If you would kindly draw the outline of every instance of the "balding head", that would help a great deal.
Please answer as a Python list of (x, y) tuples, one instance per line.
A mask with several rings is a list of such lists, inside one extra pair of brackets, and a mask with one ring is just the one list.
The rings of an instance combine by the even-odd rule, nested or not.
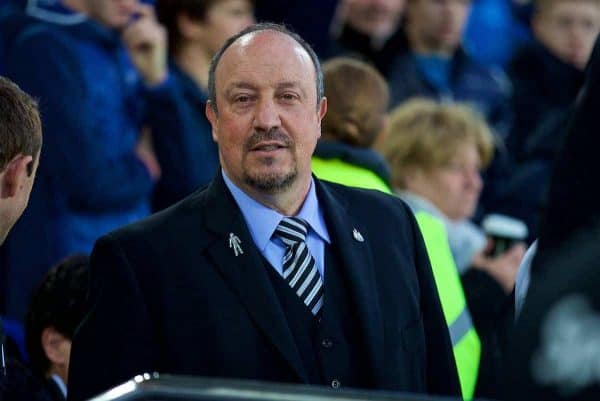
[(227, 50), (235, 44), (242, 46), (247, 46), (252, 38), (256, 37), (257, 33), (269, 33), (278, 34), (286, 36), (298, 44), (306, 53), (313, 64), (315, 75), (316, 107), (318, 108), (321, 100), (324, 95), (323, 75), (320, 63), (316, 54), (310, 45), (297, 34), (289, 30), (284, 26), (278, 24), (268, 23), (259, 23), (249, 27), (228, 39), (219, 51), (215, 55), (212, 60), (209, 71), (208, 92), (208, 99), (213, 110), (218, 113), (216, 97), (216, 81), (217, 69), (223, 56)]

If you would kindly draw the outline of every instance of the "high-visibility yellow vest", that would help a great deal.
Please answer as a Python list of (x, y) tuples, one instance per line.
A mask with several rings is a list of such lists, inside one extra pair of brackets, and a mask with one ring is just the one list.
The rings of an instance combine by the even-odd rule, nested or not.
[(312, 157), (312, 170), (316, 176), (320, 179), (354, 187), (379, 190), (386, 193), (391, 193), (391, 190), (384, 180), (371, 170), (345, 162), (339, 159), (323, 159), (316, 157)]
[(447, 233), (443, 223), (437, 218), (425, 212), (416, 212), (415, 216), (422, 233), (431, 265), (445, 319), (450, 332), (463, 398), (468, 401), (473, 398), (477, 381), (481, 351), (481, 342), (472, 322), (470, 314), (467, 308), (465, 296), (459, 274), (454, 262), (448, 242)]

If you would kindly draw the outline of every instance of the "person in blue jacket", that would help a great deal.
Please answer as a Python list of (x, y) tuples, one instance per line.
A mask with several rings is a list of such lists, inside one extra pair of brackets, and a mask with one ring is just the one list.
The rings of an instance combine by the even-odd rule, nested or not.
[[(79, 24), (61, 25), (42, 22), (30, 25), (16, 37), (7, 59), (7, 73), (29, 94), (39, 99), (45, 134), (45, 152), (41, 155), (39, 178), (31, 196), (30, 207), (16, 226), (6, 244), (6, 314), (19, 320), (23, 317), (30, 292), (49, 267), (70, 253), (88, 253), (99, 236), (118, 227), (148, 215), (150, 211), (150, 193), (161, 172), (152, 144), (160, 156), (168, 147), (183, 148), (181, 131), (188, 127), (180, 92), (169, 75), (166, 52), (166, 32), (156, 21), (151, 7), (132, 0), (121, 2), (91, 0), (85, 3), (87, 20)], [(167, 166), (162, 169), (163, 174), (171, 174)]]
[(205, 115), (205, 106), (207, 99), (208, 71), (210, 60), (226, 39), (254, 22), (252, 0), (157, 0), (156, 7), (158, 20), (164, 25), (168, 32), (170, 69), (175, 82), (183, 96), (183, 104), (192, 129), (186, 130), (185, 145), (182, 152), (178, 147), (167, 148), (162, 154), (164, 164), (176, 170), (171, 174), (163, 174), (155, 190), (153, 198), (153, 210), (160, 210), (180, 200), (198, 188), (206, 185), (212, 180), (219, 167), (218, 149), (212, 138), (211, 127)]

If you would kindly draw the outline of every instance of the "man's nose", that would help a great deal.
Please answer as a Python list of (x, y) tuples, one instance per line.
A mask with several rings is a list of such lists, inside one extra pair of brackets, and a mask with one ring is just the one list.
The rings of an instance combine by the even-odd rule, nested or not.
[(274, 128), (280, 127), (281, 123), (278, 107), (273, 100), (269, 99), (267, 100), (263, 100), (258, 103), (257, 106), (254, 118), (254, 129), (268, 131)]

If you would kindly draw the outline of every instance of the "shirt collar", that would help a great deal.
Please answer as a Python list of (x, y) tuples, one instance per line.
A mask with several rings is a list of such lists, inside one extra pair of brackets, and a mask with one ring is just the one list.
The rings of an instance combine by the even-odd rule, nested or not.
[(55, 382), (58, 387), (65, 398), (66, 400), (67, 396), (67, 388), (65, 384), (61, 378), (57, 375), (56, 374), (52, 374), (50, 378)]
[[(249, 196), (232, 182), (227, 176), (223, 169), (221, 171), (226, 185), (232, 194), (236, 202), (240, 208), (255, 243), (261, 252), (264, 252), (274, 232), (284, 215), (261, 204)], [(296, 216), (305, 220), (313, 231), (325, 242), (330, 243), (330, 238), (325, 223), (322, 210), (320, 209), (313, 178), (311, 176), (311, 182), (308, 194), (300, 210)], [(258, 222), (262, 224), (252, 224), (249, 222)]]

